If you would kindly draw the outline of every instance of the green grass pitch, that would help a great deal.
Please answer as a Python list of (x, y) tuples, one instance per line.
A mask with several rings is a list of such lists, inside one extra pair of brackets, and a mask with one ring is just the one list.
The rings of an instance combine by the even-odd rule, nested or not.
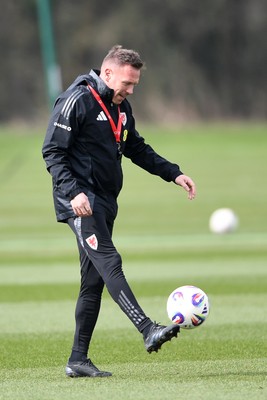
[[(100, 318), (93, 339), (90, 354), (95, 364), (114, 373), (109, 379), (72, 379), (65, 377), (64, 368), (71, 348), (74, 325), (74, 308), (79, 286), (79, 271), (75, 240), (68, 227), (56, 223), (53, 209), (50, 180), (41, 157), (41, 146), (45, 130), (0, 128), (0, 327), (0, 399), (11, 400), (23, 399), (28, 400), (60, 399), (158, 400), (186, 398), (192, 400), (267, 399), (267, 349), (266, 343), (267, 265), (267, 157), (267, 125), (258, 123), (217, 124), (213, 123), (169, 128), (144, 127), (139, 130), (160, 154), (174, 162), (180, 163), (182, 170), (196, 180), (198, 195), (191, 203), (182, 189), (148, 174), (124, 159), (124, 188), (119, 199), (120, 209), (114, 232), (114, 241), (123, 258), (124, 271), (142, 307), (153, 320), (167, 324), (166, 301), (170, 292), (180, 285), (193, 284), (202, 288), (209, 296), (211, 304), (210, 316), (202, 326), (191, 331), (183, 330), (177, 339), (165, 344), (158, 354), (146, 354), (142, 338), (105, 291)], [(232, 207), (236, 212), (241, 222), (236, 232), (223, 236), (211, 234), (208, 228), (208, 219), (212, 212), (219, 207)]]

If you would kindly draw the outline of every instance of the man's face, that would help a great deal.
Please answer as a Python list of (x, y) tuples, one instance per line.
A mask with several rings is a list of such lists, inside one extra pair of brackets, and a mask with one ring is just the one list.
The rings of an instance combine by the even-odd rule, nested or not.
[(114, 90), (114, 95), (112, 100), (115, 104), (119, 104), (129, 95), (133, 94), (134, 88), (139, 82), (140, 74), (140, 70), (135, 68), (130, 65), (126, 65), (120, 66), (113, 63), (110, 67), (106, 68), (104, 72), (105, 76), (105, 81), (108, 87)]

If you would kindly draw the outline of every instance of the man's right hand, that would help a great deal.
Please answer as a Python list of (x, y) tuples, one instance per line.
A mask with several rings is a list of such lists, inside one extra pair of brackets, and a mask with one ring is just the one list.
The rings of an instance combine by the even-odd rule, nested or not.
[(70, 202), (72, 207), (75, 214), (76, 215), (80, 217), (89, 216), (93, 215), (92, 214), (92, 211), (88, 197), (83, 193), (79, 193), (78, 195), (73, 198)]

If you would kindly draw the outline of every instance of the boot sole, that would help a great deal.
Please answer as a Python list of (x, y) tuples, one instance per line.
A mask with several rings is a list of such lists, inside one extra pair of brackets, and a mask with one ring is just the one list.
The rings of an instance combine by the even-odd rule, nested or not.
[(76, 372), (72, 369), (70, 367), (66, 367), (65, 370), (67, 376), (71, 378), (87, 377), (92, 378), (100, 378), (112, 376), (112, 374), (110, 373), (101, 373), (93, 375), (85, 374), (84, 372), (84, 374)]

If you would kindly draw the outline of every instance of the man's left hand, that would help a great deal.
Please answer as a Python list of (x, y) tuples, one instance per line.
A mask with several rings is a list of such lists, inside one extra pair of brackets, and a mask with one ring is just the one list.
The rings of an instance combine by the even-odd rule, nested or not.
[(196, 192), (196, 188), (195, 184), (191, 178), (185, 175), (180, 175), (175, 179), (175, 183), (180, 186), (184, 188), (188, 193), (188, 198), (189, 200), (193, 200), (195, 198)]

